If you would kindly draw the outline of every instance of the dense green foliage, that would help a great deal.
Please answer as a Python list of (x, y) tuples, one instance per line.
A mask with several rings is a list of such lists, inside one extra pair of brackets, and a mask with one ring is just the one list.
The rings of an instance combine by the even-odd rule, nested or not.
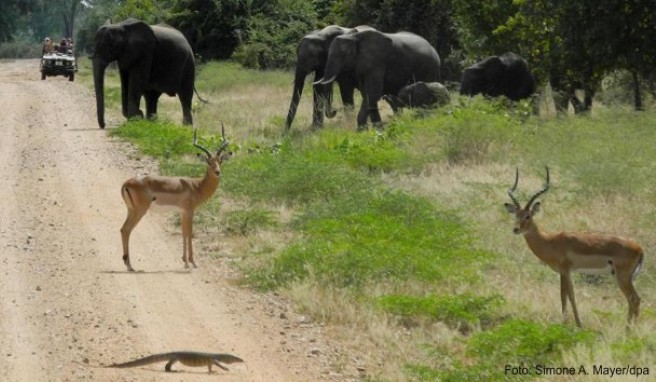
[[(108, 21), (117, 22), (129, 17), (136, 17), (151, 23), (166, 22), (181, 30), (187, 37), (198, 56), (203, 59), (222, 59), (234, 56), (241, 64), (251, 68), (289, 68), (294, 65), (296, 48), (301, 36), (332, 23), (348, 26), (366, 24), (387, 32), (402, 30), (412, 31), (424, 37), (436, 48), (442, 59), (442, 77), (444, 81), (458, 81), (463, 67), (488, 55), (512, 51), (526, 57), (534, 73), (542, 84), (550, 83), (556, 93), (558, 110), (564, 110), (571, 101), (577, 112), (590, 110), (594, 95), (600, 91), (604, 77), (621, 69), (631, 74), (627, 79), (632, 85), (630, 99), (638, 109), (644, 107), (643, 92), (656, 92), (656, 45), (652, 42), (656, 31), (656, 14), (653, 0), (598, 0), (572, 1), (479, 0), (460, 2), (449, 0), (316, 0), (312, 1), (292, 0), (261, 1), (217, 0), (206, 1), (192, 0), (125, 1), (111, 0), (12, 0), (0, 2), (0, 44), (0, 57), (35, 55), (36, 49), (27, 49), (27, 45), (36, 44), (46, 36), (55, 37), (74, 35), (79, 50), (91, 52), (94, 33), (100, 25)], [(576, 95), (575, 89), (586, 90), (583, 99)]]

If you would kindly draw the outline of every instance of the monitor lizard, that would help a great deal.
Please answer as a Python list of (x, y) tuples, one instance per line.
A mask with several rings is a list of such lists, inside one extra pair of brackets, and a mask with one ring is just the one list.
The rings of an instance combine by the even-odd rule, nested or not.
[(209, 353), (190, 351), (177, 351), (175, 352), (161, 353), (152, 355), (131, 361), (123, 363), (108, 365), (102, 367), (111, 368), (127, 368), (148, 365), (154, 363), (166, 361), (165, 372), (172, 372), (171, 367), (175, 362), (179, 362), (184, 365), (194, 367), (207, 366), (210, 373), (212, 372), (212, 366), (215, 365), (224, 370), (229, 370), (220, 363), (230, 364), (244, 361), (240, 358), (231, 354), (219, 353)]

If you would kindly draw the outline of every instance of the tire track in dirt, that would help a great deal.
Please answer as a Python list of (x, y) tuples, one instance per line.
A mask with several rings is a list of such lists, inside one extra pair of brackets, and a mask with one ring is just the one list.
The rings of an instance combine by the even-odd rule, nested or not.
[[(346, 380), (344, 376), (332, 371), (329, 358), (319, 356), (330, 351), (310, 352), (307, 346), (320, 347), (325, 343), (319, 327), (300, 327), (278, 312), (287, 310), (284, 304), (230, 285), (222, 276), (220, 265), (199, 251), (197, 259), (200, 268), (189, 272), (182, 267), (180, 235), (168, 235), (165, 215), (149, 212), (133, 233), (131, 241), (132, 263), (139, 273), (127, 273), (121, 259), (120, 228), (126, 213), (119, 191), (120, 183), (140, 170), (127, 160), (96, 126), (93, 95), (84, 88), (61, 77), (39, 81), (38, 60), (12, 62), (0, 62), (0, 102), (3, 106), (0, 147), (0, 264), (0, 368), (6, 381), (166, 381), (170, 380), (275, 381)], [(183, 373), (163, 373), (163, 364), (123, 370), (88, 367), (82, 363), (105, 364), (125, 361), (153, 353), (174, 350), (191, 350), (234, 353), (246, 360), (248, 366), (233, 366), (229, 372), (219, 371), (220, 376), (210, 375), (203, 369), (194, 369), (176, 365)]]

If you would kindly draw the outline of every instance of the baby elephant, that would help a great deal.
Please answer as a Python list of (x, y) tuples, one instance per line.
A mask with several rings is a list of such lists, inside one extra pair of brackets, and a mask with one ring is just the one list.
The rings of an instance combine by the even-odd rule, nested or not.
[(390, 105), (395, 113), (400, 109), (405, 107), (418, 108), (432, 108), (444, 105), (450, 103), (450, 95), (448, 90), (445, 86), (438, 82), (423, 82), (419, 81), (402, 87), (397, 96), (387, 94), (384, 98)]

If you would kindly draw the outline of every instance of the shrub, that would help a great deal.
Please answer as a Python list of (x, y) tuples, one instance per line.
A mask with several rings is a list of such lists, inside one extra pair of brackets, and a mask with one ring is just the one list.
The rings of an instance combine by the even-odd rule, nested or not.
[(339, 199), (318, 202), (306, 210), (295, 223), (304, 235), (302, 239), (282, 252), (275, 262), (270, 276), (275, 285), (283, 285), (312, 275), (320, 282), (339, 287), (360, 288), (371, 283), (413, 279), (431, 283), (436, 281), (471, 282), (477, 279), (477, 268), (491, 258), (491, 253), (475, 250), (471, 244), (472, 240), (457, 216), (451, 212), (437, 209), (424, 199), (399, 192), (383, 192), (370, 189), (367, 193), (355, 192)]
[(480, 325), (487, 326), (499, 319), (498, 310), (504, 302), (504, 298), (497, 294), (489, 296), (479, 296), (469, 293), (449, 295), (440, 296), (430, 295), (421, 297), (404, 295), (390, 295), (379, 297), (378, 302), (382, 310), (404, 317), (424, 316), (444, 322), (453, 327), (467, 330), (474, 326)]
[(591, 342), (595, 337), (594, 331), (586, 330), (581, 330), (575, 327), (561, 324), (552, 324), (544, 325), (539, 323), (519, 320), (510, 320), (500, 325), (494, 329), (478, 333), (469, 339), (467, 353), (480, 359), (518, 364), (522, 363), (531, 365), (557, 360), (563, 349), (570, 348), (580, 342)]

